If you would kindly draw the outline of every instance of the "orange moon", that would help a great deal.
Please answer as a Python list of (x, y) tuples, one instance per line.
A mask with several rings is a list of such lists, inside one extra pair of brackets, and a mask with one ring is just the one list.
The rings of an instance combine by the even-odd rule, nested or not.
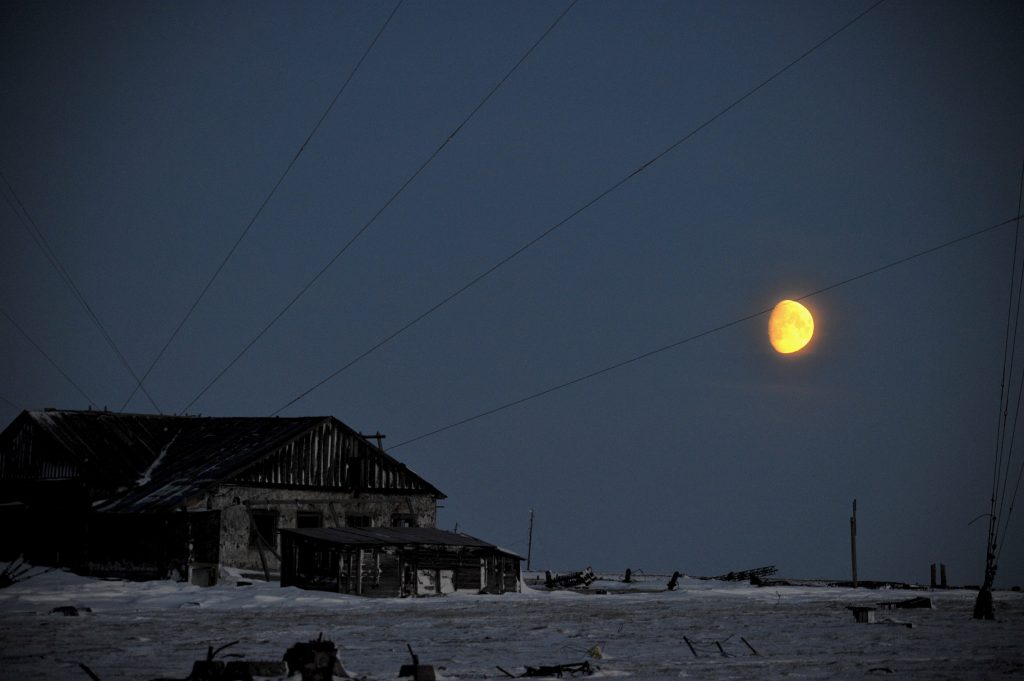
[(788, 300), (783, 300), (774, 307), (769, 319), (768, 330), (770, 342), (775, 350), (782, 354), (788, 354), (796, 352), (804, 348), (811, 339), (814, 332), (814, 320), (808, 309), (796, 301)]

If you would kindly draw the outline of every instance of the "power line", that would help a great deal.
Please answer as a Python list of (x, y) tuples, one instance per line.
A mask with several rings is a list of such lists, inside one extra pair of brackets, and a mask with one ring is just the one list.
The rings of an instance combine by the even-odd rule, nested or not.
[[(1018, 423), (1021, 410), (1021, 404), (1024, 399), (1024, 371), (1018, 380), (1018, 388), (1008, 446), (1006, 431), (1008, 423), (1008, 413), (1012, 398), (1008, 390), (1003, 405), (1003, 414), (1002, 435), (996, 459), (996, 468), (993, 489), (993, 499), (996, 506), (993, 510), (994, 530), (991, 537), (993, 548), (997, 545), (1000, 535), (998, 519), (1002, 514), (1006, 499), (1006, 490), (1010, 474)], [(1024, 267), (1021, 267), (1017, 282), (1016, 296), (1011, 283), (1011, 301), (1016, 300), (1016, 311), (1014, 317), (1013, 331), (1009, 346), (1010, 354), (1007, 375), (1010, 387), (1013, 383), (1018, 331), (1021, 314), (1021, 302), (1024, 291)], [(1024, 168), (1022, 168), (1021, 191), (1024, 195)], [(1016, 249), (1015, 247), (1013, 268), (1016, 272)], [(1015, 239), (1019, 236), (1020, 226), (1018, 221)], [(1005, 456), (1005, 472), (1002, 464)], [(1022, 208), (1019, 200), (1018, 211)]]
[(30, 213), (4, 174), (0, 171), (0, 176), (17, 206), (5, 193), (5, 198), (23, 226), (63, 281), (83, 308), (121, 364), (135, 381), (136, 389), (142, 388), (145, 395), (155, 409), (160, 413), (160, 408), (150, 394), (146, 391), (137, 375), (75, 283), (67, 269), (62, 264)]
[(88, 396), (85, 392), (50, 356), (14, 319), (6, 310), (0, 307), (0, 312), (28, 341), (79, 393), (86, 400), (88, 404), (95, 404), (94, 400)]
[(14, 409), (18, 411), (25, 411), (25, 409), (4, 396), (0, 395), (0, 400), (8, 405)]
[(434, 150), (359, 230), (350, 239), (292, 298), (235, 356), (181, 411), (185, 412), (230, 370), (284, 315), (333, 265), (371, 226), (433, 161), (535, 50), (575, 5), (578, 0), (573, 0), (557, 17), (511, 68), (470, 112)]
[[(1003, 513), (1007, 498), (1007, 486), (1012, 474), (1012, 464), (1017, 427), (1024, 398), (1024, 371), (1021, 372), (1020, 381), (1009, 446), (1006, 452), (1005, 473), (1000, 473), (1000, 463), (1006, 444), (1005, 431), (1002, 437), (1001, 448), (996, 457), (996, 475), (993, 486), (993, 507), (991, 516), (988, 552), (995, 550), (996, 556), (991, 566), (993, 577), (1002, 549), (999, 537), (1005, 537), (1008, 531), (1010, 519), (1024, 472), (1024, 461), (1021, 465), (1006, 514), (1001, 532), (999, 525), (999, 518)], [(1024, 263), (1022, 263), (1016, 293), (1016, 310), (1008, 375), (1012, 385), (1013, 369), (1017, 343), (1017, 333), (1021, 315), (1021, 299), (1024, 292)], [(1017, 210), (1019, 215), (1024, 209), (1024, 163), (1022, 163)], [(1017, 241), (1020, 235), (1020, 218), (1016, 223), (1014, 257), (1012, 271), (1017, 272)], [(1013, 298), (1013, 281), (1011, 277), (1010, 291), (1012, 304)], [(1004, 432), (1006, 426), (1005, 407), (1003, 426)], [(1002, 475), (1002, 490), (999, 489), (999, 479)], [(1004, 367), (1006, 362), (1006, 350), (1004, 345)], [(1006, 323), (1009, 329), (1009, 317)]]
[[(1017, 282), (1018, 251), (1020, 236), (1020, 225), (1019, 220), (1015, 228), (1014, 245), (1011, 261), (1011, 275), (1009, 280), (1006, 323), (1004, 333), (1004, 348), (1000, 382), (1000, 399), (997, 414), (997, 425), (990, 500), (990, 510), (988, 514), (986, 573), (991, 569), (989, 556), (998, 536), (998, 515), (997, 500), (1008, 416), (1010, 389), (1008, 381), (1012, 383), (1012, 358), (1015, 354), (1017, 324), (1020, 314), (1020, 286)], [(1016, 298), (1017, 322), (1014, 322), (1015, 284), (1017, 284)], [(1021, 185), (1024, 189), (1024, 168), (1022, 168)], [(1019, 194), (1018, 205), (1018, 214), (1021, 210), (1021, 199)], [(1011, 326), (1013, 330), (1013, 342), (1011, 348)]]
[[(403, 441), (390, 447), (389, 451), (438, 434), (586, 381), (649, 358), (772, 312), (773, 307), (769, 307), (743, 316), (660, 347), (640, 354), (517, 399)], [(1019, 219), (1017, 216), (899, 259), (800, 296), (796, 300), (804, 300), (852, 283), (984, 234)]]
[[(1007, 511), (1003, 529), (1003, 537), (1008, 531), (1010, 518), (1014, 509), (1017, 497), (1024, 479), (1024, 461), (1022, 461), (1018, 469), (1017, 479), (1011, 499), (1010, 504)], [(996, 550), (996, 564), (1001, 555), (1004, 544), (1001, 543)]]
[[(166, 352), (238, 248), (300, 157), (360, 68), (397, 12), (404, 0), (398, 0), (395, 6), (381, 26), (327, 107), (255, 213), (236, 240), (188, 310), (142, 376), (139, 388)], [(136, 391), (134, 389), (122, 406), (122, 412), (134, 396)]]
[(271, 415), (276, 415), (302, 399), (432, 314), (553, 233), (558, 229), (624, 185), (652, 165), (657, 162), (805, 59), (834, 38), (849, 28), (887, 0), (879, 0), (869, 7), (741, 96), (674, 142), (640, 166), (614, 183), (561, 220), (548, 228), (477, 276), (371, 347), (322, 379), (276, 410)]

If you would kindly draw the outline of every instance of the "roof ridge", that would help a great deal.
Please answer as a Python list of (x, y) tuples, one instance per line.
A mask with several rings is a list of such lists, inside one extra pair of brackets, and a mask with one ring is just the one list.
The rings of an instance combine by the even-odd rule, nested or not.
[(64, 409), (47, 407), (40, 409), (26, 409), (25, 413), (30, 415), (43, 414), (109, 416), (115, 417), (165, 419), (173, 420), (186, 419), (223, 420), (230, 419), (292, 421), (306, 420), (315, 421), (334, 417), (327, 415), (289, 416), (267, 416), (223, 415), (219, 416), (198, 414), (157, 414), (142, 412), (121, 412), (102, 409)]

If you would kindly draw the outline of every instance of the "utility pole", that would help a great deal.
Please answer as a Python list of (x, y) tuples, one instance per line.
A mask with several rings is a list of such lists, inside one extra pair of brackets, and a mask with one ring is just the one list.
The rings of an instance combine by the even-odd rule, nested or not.
[[(998, 528), (998, 523), (995, 519), (996, 517), (993, 512), (990, 516), (990, 524), (986, 552), (986, 565), (983, 584), (977, 595), (973, 611), (973, 619), (994, 620), (994, 605), (992, 593), (997, 566), (996, 562), (998, 545), (996, 532)], [(993, 500), (993, 511), (996, 505)]]
[(367, 434), (359, 433), (359, 436), (365, 440), (375, 439), (379, 450), (383, 451), (382, 440), (387, 437), (379, 431), (375, 432), (377, 433), (371, 435)]
[(858, 588), (857, 563), (857, 552), (856, 548), (857, 528), (856, 514), (857, 508), (857, 502), (854, 498), (852, 508), (852, 515), (850, 518), (851, 544), (852, 578), (852, 584), (853, 588)]
[(532, 571), (532, 541), (534, 518), (534, 510), (531, 508), (529, 519), (528, 547), (527, 566), (527, 571)]

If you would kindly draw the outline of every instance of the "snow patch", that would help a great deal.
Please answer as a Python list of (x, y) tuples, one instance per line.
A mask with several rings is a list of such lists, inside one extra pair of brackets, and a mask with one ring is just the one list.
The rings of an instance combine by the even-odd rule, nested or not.
[(142, 487), (150, 482), (153, 474), (162, 462), (168, 451), (182, 431), (179, 430), (161, 450), (157, 457), (141, 476), (136, 481), (137, 486)]

